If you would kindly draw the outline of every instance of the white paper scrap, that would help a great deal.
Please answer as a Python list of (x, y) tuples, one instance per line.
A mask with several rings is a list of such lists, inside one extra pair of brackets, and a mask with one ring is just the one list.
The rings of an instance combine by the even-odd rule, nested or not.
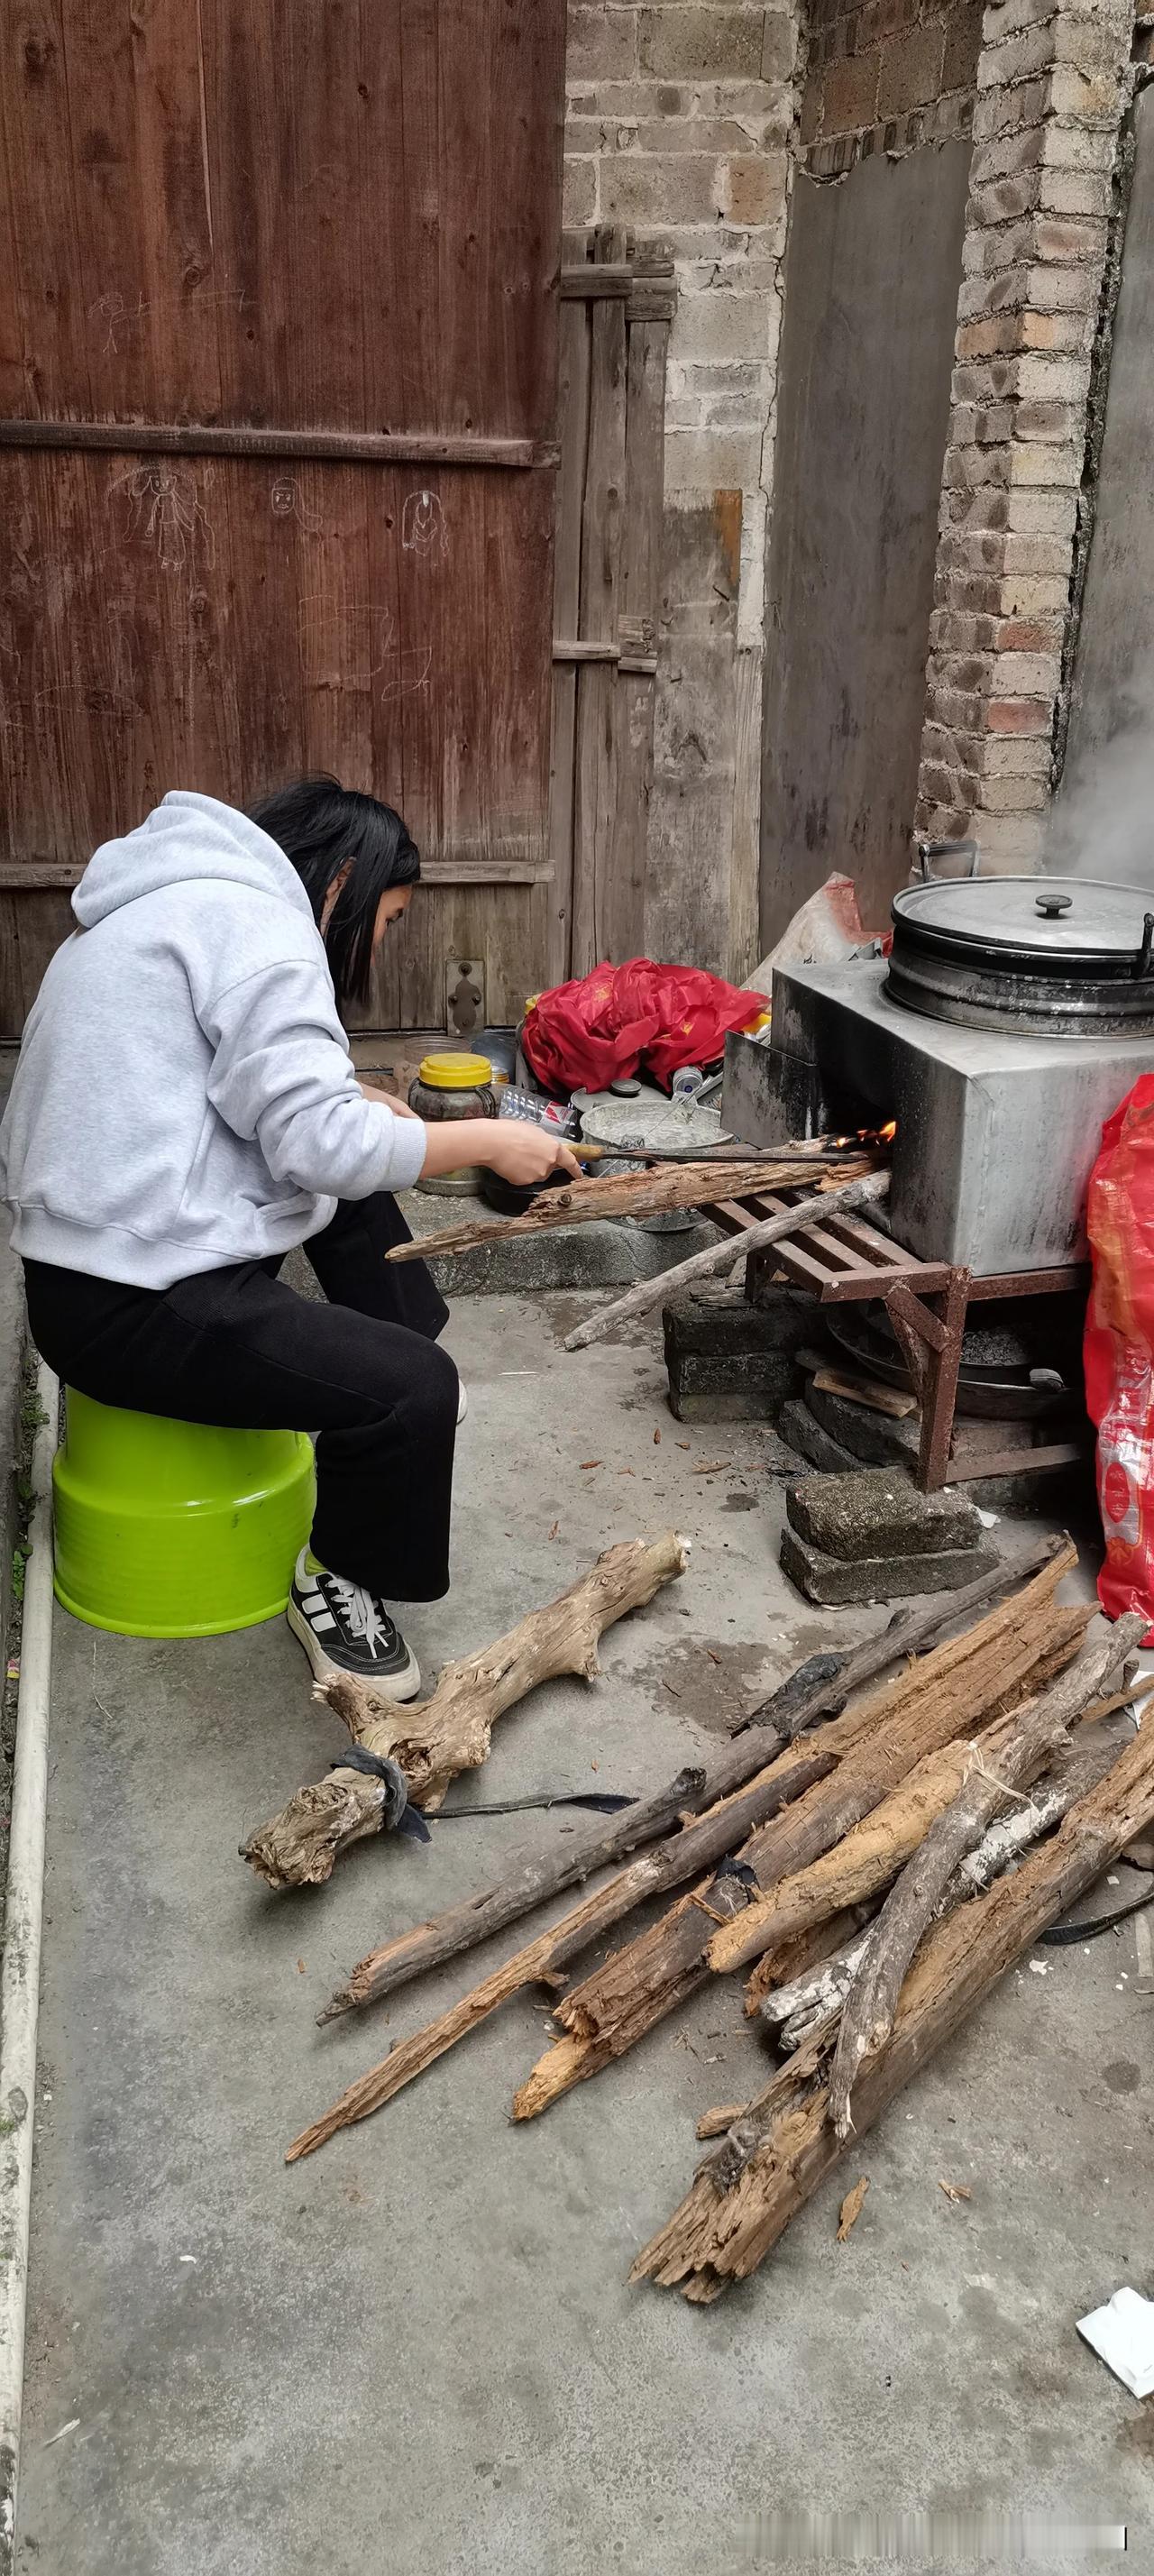
[(1103, 2306), (1077, 2322), (1077, 2330), (1119, 2379), (1141, 2400), (1154, 2394), (1154, 2304), (1130, 2287), (1121, 2286)]

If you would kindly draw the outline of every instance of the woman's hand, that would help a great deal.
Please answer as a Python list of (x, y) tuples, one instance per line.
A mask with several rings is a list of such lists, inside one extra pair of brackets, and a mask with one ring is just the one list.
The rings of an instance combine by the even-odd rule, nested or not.
[(477, 1159), (517, 1186), (531, 1185), (558, 1169), (575, 1178), (582, 1178), (581, 1167), (570, 1147), (550, 1130), (514, 1120), (488, 1123), (488, 1143)]

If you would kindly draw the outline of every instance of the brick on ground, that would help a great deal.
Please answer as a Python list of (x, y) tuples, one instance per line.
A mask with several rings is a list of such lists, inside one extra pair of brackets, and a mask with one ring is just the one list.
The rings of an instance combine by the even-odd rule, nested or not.
[(789, 1524), (811, 1549), (844, 1561), (922, 1556), (938, 1551), (972, 1549), (982, 1543), (982, 1526), (974, 1505), (955, 1487), (923, 1496), (899, 1468), (881, 1467), (804, 1479), (786, 1494)]
[(991, 1543), (901, 1556), (848, 1559), (833, 1558), (810, 1544), (788, 1524), (782, 1535), (780, 1559), (783, 1570), (808, 1599), (829, 1606), (858, 1606), (959, 1589), (997, 1566), (1000, 1552)]

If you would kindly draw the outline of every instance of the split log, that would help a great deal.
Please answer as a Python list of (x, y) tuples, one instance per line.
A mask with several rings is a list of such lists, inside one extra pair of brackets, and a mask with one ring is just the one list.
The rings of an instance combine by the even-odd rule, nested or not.
[(392, 1263), (452, 1256), (510, 1238), (533, 1237), (564, 1226), (613, 1217), (641, 1218), (680, 1209), (708, 1206), (724, 1199), (806, 1185), (823, 1192), (868, 1175), (879, 1167), (877, 1152), (842, 1154), (817, 1171), (818, 1155), (787, 1151), (727, 1157), (578, 1181), (543, 1191), (525, 1211), (513, 1217), (464, 1222), (394, 1247), (385, 1257)]
[[(1020, 1594), (822, 1731), (821, 1750), (838, 1758), (831, 1774), (753, 1834), (724, 1869), (683, 1898), (633, 1943), (618, 1952), (558, 2004), (553, 2017), (566, 2034), (539, 2060), (513, 2101), (515, 2119), (534, 2118), (564, 2092), (623, 2054), (709, 1977), (709, 1940), (748, 1908), (750, 1882), (758, 1892), (816, 1859), (891, 1792), (925, 1750), (937, 1750), (1028, 1687), (1049, 1642), (1061, 1630), (1068, 1658), (1091, 1613), (1055, 1611), (1052, 1596), (1057, 1583), (1077, 1560), (1068, 1544)], [(780, 1759), (778, 1774), (807, 1753), (804, 1742)]]
[[(919, 1845), (921, 1835), (961, 1785), (974, 1736), (985, 1745), (984, 1724), (1006, 1718), (1022, 1704), (1024, 1690), (1031, 1699), (1072, 1662), (1095, 1611), (1086, 1606), (1053, 1611), (1050, 1646), (1027, 1674), (994, 1691), (983, 1707), (957, 1718), (947, 1743), (938, 1738), (919, 1762), (911, 1749), (904, 1775), (891, 1771), (891, 1781), (841, 1829), (847, 1839), (855, 1825), (861, 1830), (848, 1854), (844, 1873), (832, 1839), (810, 1856), (818, 1871), (824, 1906), (854, 1901), (885, 1883)], [(815, 1918), (809, 1904), (779, 1906), (781, 1872), (768, 1887), (764, 1868), (758, 1867), (759, 1890), (751, 1893), (742, 1919), (720, 1945), (711, 1945), (710, 1967), (724, 1974), (760, 1958), (768, 1947)], [(754, 2012), (765, 1989), (764, 1974), (756, 1968), (747, 1988), (747, 2009)], [(995, 1753), (1004, 1738), (996, 1725), (990, 1741)], [(885, 1868), (887, 1844), (893, 1856), (891, 1868)]]
[(286, 2162), (312, 2152), (339, 2130), (372, 2114), (513, 1995), (534, 1984), (558, 1984), (572, 1959), (648, 1898), (662, 1893), (712, 1863), (807, 1784), (821, 1760), (820, 1744), (798, 1746), (797, 1757), (788, 1764), (774, 1760), (758, 1776), (703, 1815), (686, 1821), (677, 1833), (633, 1861), (628, 1868), (517, 1953), (430, 2024), (399, 2043), (288, 2148)]
[[(812, 1656), (743, 1718), (731, 1750), (705, 1774), (683, 1773), (653, 1799), (623, 1814), (612, 1826), (591, 1830), (586, 1838), (525, 1865), (518, 1873), (371, 1951), (359, 1962), (320, 2018), (323, 2022), (376, 2001), (412, 1978), (477, 1945), (550, 1898), (669, 1830), (683, 1810), (701, 1812), (739, 1789), (817, 1718), (837, 1713), (857, 1688), (989, 1599), (994, 1592), (1037, 1571), (1053, 1557), (1053, 1543), (1045, 1543), (987, 1573), (959, 1593), (914, 1612), (900, 1611), (885, 1629), (850, 1652)], [(816, 1769), (794, 1779), (792, 1795), (822, 1773)], [(708, 1855), (701, 1851), (685, 1874), (702, 1865)]]
[[(1137, 1833), (1154, 1820), (1154, 1727), (1132, 1739), (1100, 1784), (1071, 1809), (1057, 1835), (985, 1896), (957, 1909), (927, 1935), (903, 1987), (893, 2034), (884, 2052), (862, 2064), (855, 2092), (855, 2128), (858, 2141), (918, 2068), (953, 2034), (973, 2008), (1048, 1926), (1068, 1910)], [(639, 2255), (629, 2277), (681, 2288), (690, 2301), (707, 2304), (754, 2271), (845, 2150), (829, 2116), (828, 2070), (832, 2042), (828, 2031), (814, 2036), (733, 2126), (718, 2153), (703, 2163), (684, 2202)]]
[(1118, 1741), (1105, 1734), (1068, 1745), (1034, 1790), (1029, 1800), (991, 1826), (975, 1849), (962, 1860), (938, 1910), (945, 1913), (953, 1902), (982, 1893), (1021, 1857), (1023, 1852), (1059, 1824), (1069, 1808), (1096, 1786), (1118, 1757)]
[[(1028, 1800), (990, 1828), (979, 1845), (960, 1863), (935, 1909), (938, 1917), (985, 1889), (1033, 1843), (1058, 1824), (1071, 1807), (1101, 1780), (1118, 1757), (1119, 1741), (1102, 1734), (1081, 1743), (1067, 1742)], [(771, 1987), (759, 2002), (760, 2017), (777, 2036), (782, 2049), (791, 2053), (829, 2014), (840, 2012), (869, 1944), (864, 1929), (842, 1936), (849, 1917), (837, 1916), (814, 1936), (838, 1926), (838, 1938), (824, 1962)], [(862, 1906), (857, 1912), (868, 1917), (872, 1909)]]
[[(683, 1572), (688, 1560), (688, 1545), (672, 1530), (652, 1544), (636, 1539), (605, 1551), (593, 1569), (553, 1603), (526, 1616), (513, 1631), (474, 1657), (447, 1665), (430, 1700), (401, 1706), (387, 1701), (353, 1676), (338, 1675), (318, 1685), (315, 1695), (334, 1709), (355, 1742), (373, 1754), (390, 1756), (404, 1770), (414, 1804), (435, 1811), (453, 1777), (485, 1761), (495, 1720), (531, 1690), (562, 1673), (592, 1678), (599, 1672), (597, 1645), (602, 1632)], [(301, 1789), (282, 1812), (241, 1846), (241, 1854), (273, 1888), (324, 1883), (336, 1858), (355, 1841), (382, 1830), (386, 1784), (350, 1769), (335, 1769), (324, 1780)]]
[(988, 1731), (978, 1747), (966, 1755), (965, 1778), (902, 1869), (880, 1913), (843, 2010), (830, 2083), (831, 2116), (840, 2136), (850, 2134), (853, 2085), (861, 2062), (881, 2049), (890, 2035), (905, 1974), (959, 1864), (1021, 1785), (1033, 1783), (1048, 1757), (1063, 1743), (1070, 1724), (1099, 1695), (1109, 1692), (1131, 1649), (1140, 1643), (1146, 1622), (1134, 1613), (1087, 1642), (1070, 1669), (1012, 1720)]
[[(1002, 1714), (1003, 1693), (993, 1703), (993, 1721), (923, 1755), (864, 1816), (803, 1866), (751, 1896), (740, 1920), (718, 1934), (710, 1945), (709, 1966), (720, 1974), (810, 1929), (840, 1909), (877, 1895), (921, 1846), (936, 1820), (954, 1799), (975, 1767), (1001, 1773), (1003, 1751), (1023, 1713)], [(1089, 1607), (1058, 1612), (1055, 1617), (1056, 1637), (1030, 1678), (1036, 1692), (1069, 1664), (1094, 1614)], [(1055, 1720), (1032, 1766), (1035, 1774), (1064, 1730), (1064, 1721)], [(761, 1968), (750, 1982), (747, 2009), (757, 2010), (765, 1990), (765, 1971)], [(1009, 1696), (1016, 1702), (1021, 1693), (1016, 1686)]]
[(800, 2027), (810, 2020), (824, 2020), (828, 2012), (837, 2012), (853, 1984), (853, 1975), (864, 1952), (869, 1932), (861, 1932), (807, 1976), (796, 1976), (788, 1986), (777, 1986), (759, 2005), (763, 2020), (773, 2032), (780, 2032), (780, 2046), (793, 2049), (806, 2034)]
[[(734, 1239), (729, 1238), (642, 1282), (586, 1320), (566, 1337), (564, 1347), (571, 1352), (586, 1347), (620, 1324), (633, 1320), (687, 1285), (734, 1262)], [(859, 1207), (880, 1204), (889, 1193), (890, 1172), (874, 1170), (868, 1177), (830, 1188), (824, 1196), (806, 1198), (790, 1210), (752, 1226), (741, 1238), (739, 1250), (744, 1255), (761, 1251), (792, 1236), (809, 1223), (838, 1211), (846, 1214)]]

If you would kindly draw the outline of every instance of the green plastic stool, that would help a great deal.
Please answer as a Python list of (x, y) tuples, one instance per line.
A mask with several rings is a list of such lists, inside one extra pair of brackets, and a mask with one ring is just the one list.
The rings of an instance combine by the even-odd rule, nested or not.
[(304, 1434), (282, 1430), (249, 1431), (197, 1425), (108, 1407), (68, 1389), (65, 1440), (55, 1460), (55, 1592), (62, 1606), (90, 1627), (157, 1639), (207, 1636), (256, 1625), (285, 1611), (296, 1556), (309, 1537), (316, 1491), (312, 1445)]

